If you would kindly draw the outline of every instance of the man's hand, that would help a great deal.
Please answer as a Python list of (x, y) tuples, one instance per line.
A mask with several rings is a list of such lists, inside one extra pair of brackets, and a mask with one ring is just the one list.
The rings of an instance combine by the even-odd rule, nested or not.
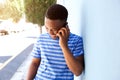
[(67, 44), (70, 32), (70, 30), (68, 26), (62, 28), (58, 31), (57, 35), (59, 38), (59, 45), (62, 47), (60, 48), (64, 47), (67, 47), (68, 42)]

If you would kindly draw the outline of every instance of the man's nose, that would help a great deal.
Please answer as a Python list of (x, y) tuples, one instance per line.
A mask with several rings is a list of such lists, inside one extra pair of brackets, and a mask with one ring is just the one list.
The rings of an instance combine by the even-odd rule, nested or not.
[(49, 34), (54, 35), (55, 34), (53, 30), (48, 30), (48, 32)]

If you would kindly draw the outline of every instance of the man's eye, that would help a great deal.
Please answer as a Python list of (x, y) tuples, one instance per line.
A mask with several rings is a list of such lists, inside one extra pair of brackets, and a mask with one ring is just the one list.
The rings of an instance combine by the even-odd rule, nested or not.
[(53, 31), (57, 31), (57, 29), (53, 29)]
[(45, 28), (48, 30), (48, 28), (46, 26)]

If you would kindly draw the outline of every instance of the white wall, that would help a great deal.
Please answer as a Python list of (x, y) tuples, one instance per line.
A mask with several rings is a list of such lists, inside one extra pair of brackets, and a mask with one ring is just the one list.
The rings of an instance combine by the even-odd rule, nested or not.
[(82, 27), (83, 27), (83, 34), (85, 50), (85, 59), (86, 65), (85, 63), (86, 68), (85, 75), (85, 80), (120, 80), (120, 0), (84, 0), (84, 5), (85, 9), (84, 20), (85, 21)]
[[(62, 0), (60, 1), (64, 1), (64, 5), (68, 8), (69, 12), (69, 16), (68, 21), (72, 32), (73, 32), (79, 35), (82, 35), (84, 41), (85, 57), (85, 76), (84, 74), (85, 80), (120, 80), (120, 0), (80, 0)], [(77, 80), (80, 80), (80, 78), (77, 78)]]

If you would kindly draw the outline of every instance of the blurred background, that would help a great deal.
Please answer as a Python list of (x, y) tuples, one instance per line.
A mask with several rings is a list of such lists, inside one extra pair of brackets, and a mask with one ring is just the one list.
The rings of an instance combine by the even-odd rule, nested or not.
[(40, 33), (42, 33), (42, 30), (41, 30), (44, 23), (44, 15), (47, 8), (51, 5), (57, 2), (55, 1), (57, 0), (43, 0), (45, 1), (39, 0), (28, 0), (30, 1), (26, 0), (0, 0), (0, 34), (1, 36), (6, 35), (13, 33), (18, 33), (23, 31), (27, 29), (28, 28), (30, 27), (28, 25), (32, 23), (33, 24), (37, 25), (40, 29)]
[[(45, 32), (45, 29), (43, 29), (44, 23), (44, 15), (47, 8), (51, 5), (57, 2), (55, 1), (57, 0), (0, 0), (0, 80), (24, 80), (26, 71), (28, 67), (30, 60), (29, 61), (28, 59), (34, 43), (39, 34)], [(27, 60), (28, 60), (25, 64), (24, 62)], [(21, 68), (22, 66), (22, 70)]]

